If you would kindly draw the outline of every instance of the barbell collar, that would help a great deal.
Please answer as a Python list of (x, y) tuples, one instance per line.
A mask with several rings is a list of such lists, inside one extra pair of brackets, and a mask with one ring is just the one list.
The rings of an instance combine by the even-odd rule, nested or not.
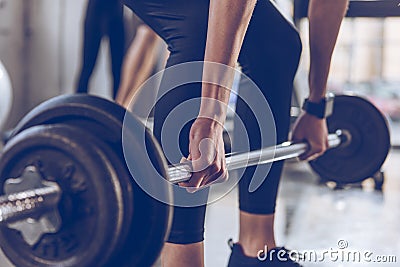
[[(226, 158), (226, 165), (228, 171), (256, 165), (265, 164), (277, 161), (294, 158), (299, 156), (307, 151), (309, 146), (307, 142), (299, 143), (294, 143), (289, 141), (278, 145), (257, 150), (246, 153), (235, 154)], [(169, 182), (175, 184), (188, 181), (191, 177), (193, 172), (192, 167), (190, 162), (186, 162), (171, 166), (168, 167)], [(337, 147), (343, 142), (349, 138), (346, 135), (342, 134), (342, 130), (337, 130), (336, 133), (328, 135), (328, 145), (329, 149)]]
[(54, 184), (54, 185), (42, 187), (15, 193), (0, 196), (0, 224), (6, 224), (25, 219), (31, 217), (40, 216), (45, 210), (49, 210), (56, 207), (61, 197), (61, 190), (58, 185)]

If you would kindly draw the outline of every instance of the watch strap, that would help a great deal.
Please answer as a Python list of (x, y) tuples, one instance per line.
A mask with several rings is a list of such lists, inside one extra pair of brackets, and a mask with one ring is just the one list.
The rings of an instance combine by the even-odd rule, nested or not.
[(326, 115), (330, 115), (328, 114), (326, 114), (326, 102), (325, 98), (321, 99), (321, 101), (317, 103), (309, 101), (308, 97), (304, 102), (302, 108), (305, 111), (309, 114), (310, 114), (317, 117), (318, 118), (322, 119), (326, 117)]

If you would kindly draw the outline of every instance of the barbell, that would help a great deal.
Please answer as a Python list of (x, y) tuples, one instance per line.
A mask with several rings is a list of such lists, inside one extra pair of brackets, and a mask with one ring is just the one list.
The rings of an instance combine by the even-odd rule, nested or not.
[[(11, 190), (11, 194), (0, 196), (0, 223), (10, 223), (24, 219), (30, 218), (36, 214), (42, 214), (44, 210), (56, 208), (61, 198), (62, 191), (57, 184), (46, 181), (41, 178), (38, 170), (33, 164), (26, 167), (22, 176), (18, 178), (11, 178), (6, 180), (5, 189), (6, 193), (10, 191), (10, 187), (15, 183), (19, 184), (25, 182), (29, 184), (27, 191), (18, 191), (22, 186), (13, 186), (18, 189)], [(258, 150), (253, 151), (249, 153), (240, 153), (226, 158), (228, 171), (261, 164), (264, 164), (296, 157), (307, 151), (308, 143), (296, 143), (286, 142), (279, 145)], [(190, 163), (182, 163), (167, 167), (168, 181), (174, 184), (190, 180), (193, 170)], [(347, 142), (341, 140), (349, 140), (339, 129), (335, 134), (330, 134), (328, 138), (329, 150)], [(28, 240), (25, 238), (29, 244), (34, 244), (36, 240)], [(38, 186), (36, 185), (38, 180), (42, 183)]]
[[(0, 244), (6, 256), (17, 266), (151, 266), (158, 256), (169, 230), (172, 213), (171, 206), (157, 201), (143, 191), (130, 174), (124, 158), (122, 144), (122, 129), (125, 116), (131, 116), (130, 123), (129, 148), (136, 152), (132, 154), (136, 170), (135, 175), (151, 178), (155, 170), (172, 183), (189, 180), (192, 172), (189, 162), (168, 166), (158, 143), (141, 122), (117, 104), (95, 96), (72, 95), (57, 97), (45, 102), (28, 113), (16, 127), (5, 147), (0, 160), (0, 195), (0, 240)], [(351, 96), (337, 96), (333, 115), (328, 119), (329, 137), (329, 151), (310, 164), (323, 178), (357, 183), (371, 176), (381, 168), (390, 147), (389, 134), (384, 116), (371, 104), (362, 98)], [(297, 157), (308, 149), (307, 143), (286, 143), (246, 153), (236, 154), (227, 157), (227, 169), (232, 170)], [(171, 187), (161, 187), (166, 198), (172, 199)], [(142, 158), (146, 153), (153, 164), (144, 164)], [(137, 132), (144, 133), (145, 142), (140, 142)]]
[[(229, 171), (252, 166), (270, 163), (277, 161), (294, 158), (299, 156), (307, 151), (308, 147), (308, 144), (304, 142), (300, 143), (293, 143), (289, 141), (276, 146), (268, 147), (246, 153), (235, 154), (226, 157), (227, 170)], [(175, 184), (187, 181), (192, 177), (193, 170), (190, 162), (173, 165), (168, 167), (168, 178), (170, 182)], [(330, 134), (328, 136), (328, 147), (329, 149), (337, 147), (340, 145), (345, 146), (347, 141), (345, 141), (350, 139), (340, 130), (337, 130), (336, 133)]]

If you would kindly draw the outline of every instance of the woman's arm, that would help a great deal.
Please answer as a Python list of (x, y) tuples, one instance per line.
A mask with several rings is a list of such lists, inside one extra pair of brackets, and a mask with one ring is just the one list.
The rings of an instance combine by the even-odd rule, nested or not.
[(348, 5), (348, 0), (310, 0), (309, 13), (308, 15), (309, 19), (310, 57), (310, 70), (309, 74), (310, 94), (309, 100), (314, 101), (318, 101), (325, 96), (328, 76), (330, 68), (332, 54), (335, 46), (340, 27)]
[[(309, 80), (310, 90), (309, 101), (317, 103), (325, 96), (328, 76), (330, 68), (332, 54), (335, 46), (340, 26), (348, 6), (348, 0), (310, 0), (309, 12), (308, 17), (309, 17), (310, 59), (310, 65)], [(304, 112), (299, 117), (293, 129), (292, 139), (296, 141), (307, 141), (310, 145), (310, 149), (300, 158), (311, 160), (323, 154), (327, 148), (327, 136), (328, 132), (325, 118), (324, 120)]]
[[(248, 27), (255, 6), (256, 0), (211, 0), (210, 5), (208, 29), (205, 56), (205, 61), (220, 63), (228, 66), (231, 68), (219, 68), (215, 65), (206, 63), (204, 69), (204, 80), (211, 80), (216, 83), (230, 87), (233, 80), (233, 69), (238, 59), (244, 37)], [(207, 98), (215, 99), (220, 101), (226, 105), (228, 103), (230, 91), (226, 88), (220, 86), (208, 84), (203, 84), (202, 97)], [(225, 120), (226, 106), (221, 108), (213, 104), (214, 109), (211, 109), (215, 112), (216, 119), (223, 123)], [(200, 115), (208, 115), (208, 110), (210, 110), (210, 103), (207, 101), (203, 101), (200, 110)]]
[[(180, 185), (196, 188), (210, 184), (216, 181), (223, 181), (228, 178), (225, 163), (224, 146), (222, 136), (228, 102), (230, 93), (229, 89), (232, 83), (234, 74), (233, 69), (238, 59), (239, 53), (255, 6), (256, 0), (210, 0), (208, 28), (205, 56), (205, 63), (203, 71), (203, 81), (210, 81), (219, 85), (208, 83), (203, 83), (202, 92), (202, 99), (199, 114), (191, 129), (189, 149), (193, 167), (195, 171), (190, 181)], [(230, 68), (222, 68), (212, 64), (207, 64), (207, 62), (214, 62), (229, 66)]]

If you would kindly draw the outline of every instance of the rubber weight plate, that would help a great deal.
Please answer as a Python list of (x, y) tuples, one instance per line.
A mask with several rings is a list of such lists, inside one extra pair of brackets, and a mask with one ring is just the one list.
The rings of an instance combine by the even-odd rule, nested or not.
[[(0, 180), (2, 186), (6, 180), (11, 177), (19, 177), (26, 167), (34, 164), (44, 179), (58, 183), (63, 193), (58, 207), (62, 221), (62, 226), (57, 233), (43, 235), (37, 243), (30, 247), (24, 240), (19, 231), (4, 226), (0, 227), (0, 244), (6, 256), (17, 266), (31, 267), (38, 266), (78, 266), (82, 267), (103, 266), (114, 253), (122, 232), (123, 216), (123, 202), (120, 196), (122, 189), (117, 176), (110, 163), (96, 151), (98, 149), (85, 134), (86, 133), (65, 125), (43, 125), (32, 127), (22, 132), (9, 141), (6, 146), (0, 162)], [(2, 187), (0, 185), (0, 193), (4, 194)]]
[(114, 252), (112, 256), (105, 266), (110, 267), (119, 266), (117, 262), (118, 262), (123, 255), (121, 255), (121, 251), (132, 241), (127, 238), (132, 231), (134, 210), (134, 189), (131, 180), (132, 179), (126, 167), (124, 162), (120, 160), (116, 153), (107, 145), (101, 140), (95, 136), (92, 136), (91, 140), (95, 145), (97, 153), (103, 158), (105, 158), (105, 161), (110, 163), (109, 167), (110, 171), (115, 172), (115, 177), (117, 177), (121, 186), (121, 190), (117, 195), (123, 203), (123, 207), (121, 216), (123, 217), (122, 222), (121, 229), (121, 233), (117, 241)]
[[(41, 104), (26, 115), (14, 130), (13, 135), (25, 129), (36, 125), (56, 123), (63, 123), (81, 128), (93, 134), (106, 143), (124, 164), (127, 171), (128, 171), (122, 151), (122, 129), (125, 116), (129, 116), (129, 127), (127, 128), (130, 133), (130, 148), (134, 153), (140, 175), (147, 178), (156, 170), (166, 178), (166, 162), (157, 142), (152, 135), (137, 118), (115, 103), (99, 97), (86, 95), (64, 95), (49, 100)], [(169, 232), (172, 215), (172, 208), (157, 201), (150, 197), (137, 186), (134, 179), (130, 176), (130, 180), (134, 193), (134, 214), (132, 230), (127, 237), (129, 241), (122, 252), (120, 259), (120, 263), (114, 266), (150, 266), (157, 258)], [(153, 166), (144, 165), (141, 160), (149, 151)], [(163, 188), (166, 198), (172, 199), (172, 188)], [(138, 140), (145, 131), (146, 147)]]
[[(157, 259), (165, 241), (165, 237), (169, 231), (172, 212), (170, 207), (156, 201), (144, 192), (136, 183), (132, 183), (133, 180), (123, 162), (119, 160), (114, 151), (108, 146), (101, 142), (96, 141), (97, 145), (108, 159), (113, 165), (115, 170), (119, 170), (121, 179), (127, 175), (130, 188), (133, 192), (133, 200), (129, 200), (132, 205), (126, 209), (130, 216), (124, 220), (123, 233), (114, 257), (108, 262), (107, 267), (121, 266), (119, 267), (151, 266)], [(153, 160), (159, 167), (160, 174), (163, 170), (164, 162), (162, 157), (155, 157)], [(146, 152), (135, 142), (131, 142), (131, 148), (139, 154), (139, 151)], [(140, 165), (142, 175), (151, 175), (147, 166)], [(148, 146), (156, 144), (152, 141), (147, 144)], [(160, 152), (153, 155), (162, 155)], [(157, 150), (156, 145), (153, 149)], [(143, 127), (138, 124), (137, 127)]]
[(11, 138), (23, 130), (36, 125), (63, 123), (73, 125), (86, 130), (94, 134), (99, 138), (113, 147), (113, 149), (121, 151), (122, 124), (125, 114), (125, 109), (115, 103), (100, 97), (87, 95), (73, 94), (75, 95), (64, 95), (53, 98), (42, 103), (29, 112), (18, 124), (12, 132)]
[(385, 117), (382, 114), (372, 103), (361, 97), (345, 95), (340, 95), (335, 97), (334, 108), (333, 114), (327, 120), (329, 132), (334, 132), (339, 129), (345, 130), (351, 137), (350, 142), (333, 149), (328, 150), (325, 154), (315, 160), (310, 162), (311, 167), (319, 174), (322, 179), (336, 182), (340, 184), (347, 184), (360, 182), (372, 176), (380, 169), (386, 158), (390, 148), (390, 136)]
[[(134, 192), (134, 214), (132, 227), (125, 247), (121, 254), (120, 261), (117, 262), (115, 266), (127, 267), (138, 266), (151, 266), (158, 257), (169, 233), (172, 217), (172, 207), (156, 200), (150, 196), (137, 185), (132, 177)], [(130, 162), (134, 162), (135, 174), (141, 177), (145, 177), (152, 187), (156, 187), (163, 193), (165, 199), (171, 199), (171, 186), (164, 187), (160, 185), (159, 174), (166, 178), (167, 164), (159, 145), (153, 136), (149, 132), (145, 132), (145, 140), (143, 140), (143, 129), (144, 125), (135, 118), (131, 116), (125, 122), (124, 146), (132, 153), (128, 153)], [(150, 158), (152, 164), (143, 163), (146, 157)]]

